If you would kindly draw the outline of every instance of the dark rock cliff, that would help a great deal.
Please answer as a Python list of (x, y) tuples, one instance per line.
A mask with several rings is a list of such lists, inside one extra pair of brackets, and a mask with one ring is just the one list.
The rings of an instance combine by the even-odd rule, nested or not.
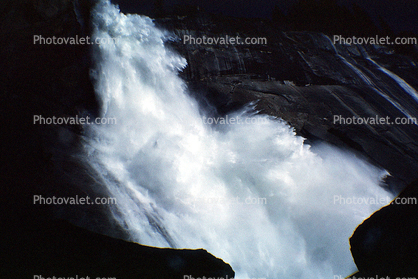
[[(234, 277), (234, 273), (231, 267), (202, 249), (192, 250), (159, 249), (117, 239), (91, 232), (72, 225), (63, 221), (54, 221), (42, 223), (36, 222), (24, 227), (15, 227), (8, 231), (9, 234), (4, 235), (2, 241), (7, 241), (2, 247), (8, 254), (3, 258), (0, 273), (0, 278), (32, 278), (36, 275), (46, 278), (55, 276), (65, 278), (69, 277), (88, 278), (113, 278), (117, 279), (130, 278), (152, 278), (183, 279), (185, 274), (195, 278), (202, 277)], [(14, 234), (20, 235), (17, 240)]]
[[(53, 37), (63, 37), (90, 36), (89, 15), (92, 2), (72, 0), (12, 0), (2, 2), (0, 9), (0, 91), (0, 109), (2, 116), (1, 170), (2, 176), (0, 202), (0, 248), (0, 278), (32, 278), (36, 275), (47, 277), (78, 277), (151, 278), (181, 278), (185, 275), (199, 276), (234, 277), (234, 272), (230, 266), (203, 250), (178, 250), (147, 247), (102, 235), (94, 232), (128, 238), (108, 217), (108, 207), (95, 205), (73, 206), (54, 206), (34, 204), (34, 195), (65, 197), (106, 197), (107, 194), (93, 177), (92, 173), (77, 155), (80, 151), (83, 132), (81, 125), (46, 125), (34, 124), (34, 114), (45, 117), (73, 117), (87, 113), (93, 116), (97, 113), (98, 106), (89, 76), (90, 62), (90, 48), (86, 45), (46, 45), (34, 44), (34, 36)], [(53, 220), (67, 219), (74, 224)], [(89, 231), (77, 226), (88, 227)]]

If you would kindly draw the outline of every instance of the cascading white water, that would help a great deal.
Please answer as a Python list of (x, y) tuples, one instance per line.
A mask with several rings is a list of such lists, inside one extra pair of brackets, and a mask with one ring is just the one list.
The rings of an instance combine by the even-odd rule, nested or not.
[[(381, 171), (345, 152), (326, 146), (316, 147), (314, 153), (287, 124), (267, 116), (257, 115), (249, 108), (230, 115), (243, 121), (250, 118), (259, 124), (207, 125), (202, 122), (197, 103), (187, 95), (185, 85), (176, 72), (187, 65), (185, 60), (164, 47), (164, 33), (156, 28), (149, 18), (136, 15), (124, 15), (114, 6), (104, 0), (94, 10), (94, 36), (101, 38), (118, 38), (117, 43), (95, 46), (96, 65), (92, 72), (96, 82), (95, 88), (102, 105), (102, 117), (116, 117), (118, 125), (104, 125), (90, 126), (86, 132), (89, 140), (86, 149), (90, 163), (96, 170), (99, 177), (119, 203), (113, 217), (130, 233), (133, 240), (143, 244), (164, 247), (189, 248), (202, 248), (230, 263), (239, 278), (331, 278), (335, 275), (345, 276), (356, 270), (349, 249), (348, 239), (356, 227), (383, 204), (373, 204), (373, 200), (389, 196), (378, 184)], [(344, 205), (334, 200), (353, 197), (372, 199), (356, 205)]]

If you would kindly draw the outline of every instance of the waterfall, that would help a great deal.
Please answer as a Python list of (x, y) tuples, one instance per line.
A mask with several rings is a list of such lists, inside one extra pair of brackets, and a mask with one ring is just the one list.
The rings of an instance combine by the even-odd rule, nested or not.
[(311, 147), (286, 123), (276, 118), (257, 114), (250, 106), (227, 116), (236, 122), (209, 125), (208, 116), (201, 114), (197, 102), (189, 96), (185, 83), (177, 75), (187, 65), (186, 60), (164, 46), (166, 34), (155, 27), (151, 19), (137, 15), (124, 15), (107, 0), (102, 0), (93, 11), (94, 37), (99, 38), (118, 38), (114, 43), (103, 44), (94, 46), (95, 65), (92, 71), (96, 93), (101, 104), (101, 116), (116, 118), (117, 125), (91, 125), (87, 127), (85, 150), (89, 163), (97, 173), (97, 178), (117, 200), (118, 206), (113, 212), (113, 217), (129, 234), (133, 241), (147, 245), (178, 248), (202, 248), (230, 263), (238, 278), (332, 278), (336, 275), (346, 276), (356, 270), (350, 253), (348, 240), (358, 224), (382, 206), (375, 200), (384, 199), (389, 201), (392, 197), (378, 185), (383, 171), (361, 160), (354, 155), (327, 145)]

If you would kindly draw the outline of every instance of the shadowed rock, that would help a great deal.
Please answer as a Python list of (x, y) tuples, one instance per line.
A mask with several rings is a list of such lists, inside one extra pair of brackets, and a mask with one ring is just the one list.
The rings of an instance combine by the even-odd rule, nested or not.
[(397, 277), (414, 276), (418, 275), (418, 207), (417, 203), (418, 197), (418, 181), (415, 181), (406, 188), (396, 199), (400, 204), (393, 203), (376, 212), (359, 226), (350, 239), (351, 251), (355, 262), (360, 272), (355, 276), (390, 276), (393, 278)]
[[(203, 249), (193, 250), (160, 249), (136, 244), (94, 233), (72, 225), (64, 221), (55, 221), (53, 222), (44, 222), (28, 223), (23, 226), (15, 227), (2, 237), (10, 240), (1, 248), (7, 251), (7, 256), (3, 258), (0, 274), (3, 278), (36, 278), (35, 275), (40, 275), (45, 278), (54, 276), (59, 277), (78, 277), (103, 278), (152, 278), (183, 279), (185, 274), (195, 278), (202, 277), (215, 277), (234, 278), (234, 272), (231, 267), (220, 259), (216, 258)], [(13, 237), (16, 233), (21, 236), (18, 240)]]

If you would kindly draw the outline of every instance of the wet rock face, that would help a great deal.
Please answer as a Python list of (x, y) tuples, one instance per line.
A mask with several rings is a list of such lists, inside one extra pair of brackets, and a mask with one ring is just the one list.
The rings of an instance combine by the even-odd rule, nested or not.
[[(258, 100), (256, 109), (264, 113), (282, 118), (295, 128), (296, 132), (311, 141), (321, 140), (357, 151), (365, 156), (372, 162), (388, 170), (393, 177), (387, 180), (393, 192), (397, 192), (416, 177), (418, 172), (418, 147), (416, 140), (418, 133), (418, 126), (413, 124), (403, 125), (364, 123), (360, 125), (348, 124), (341, 119), (349, 118), (376, 119), (385, 118), (393, 122), (397, 118), (406, 118), (418, 115), (418, 105), (416, 96), (418, 88), (418, 63), (414, 58), (398, 54), (388, 47), (373, 45), (351, 45), (333, 44), (333, 37), (319, 33), (282, 31), (276, 26), (268, 22), (229, 18), (198, 13), (188, 17), (166, 17), (156, 21), (158, 25), (172, 32), (177, 38), (167, 43), (188, 59), (188, 66), (181, 75), (187, 80), (193, 94), (203, 103), (208, 102), (216, 108), (218, 114), (225, 114), (250, 102)], [(250, 45), (240, 44), (196, 44), (196, 38), (223, 38), (237, 36), (243, 40), (248, 37), (267, 38), (267, 44)], [(407, 85), (401, 84), (401, 78)]]

